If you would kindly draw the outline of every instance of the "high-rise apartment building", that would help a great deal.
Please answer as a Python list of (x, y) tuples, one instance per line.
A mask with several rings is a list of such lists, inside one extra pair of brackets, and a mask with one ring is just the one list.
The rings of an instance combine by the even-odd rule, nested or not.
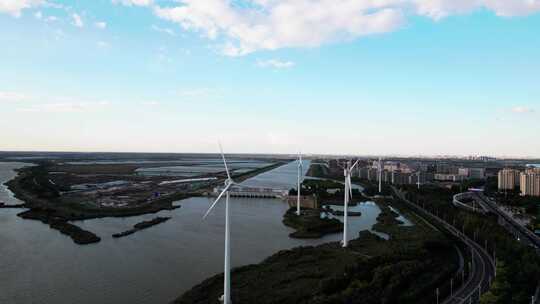
[(498, 172), (498, 189), (501, 190), (512, 190), (517, 186), (519, 186), (520, 182), (520, 173), (518, 170), (510, 169), (503, 169)]
[(528, 170), (521, 173), (520, 176), (520, 188), (522, 196), (540, 196), (540, 174), (532, 170)]

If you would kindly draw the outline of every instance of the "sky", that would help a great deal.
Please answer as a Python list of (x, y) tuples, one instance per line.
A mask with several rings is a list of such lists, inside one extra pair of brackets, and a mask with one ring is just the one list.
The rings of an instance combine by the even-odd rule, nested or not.
[(475, 155), (540, 157), (540, 0), (103, 0), (81, 1), (39, 0), (0, 0), (0, 151), (216, 152), (218, 140), (231, 153), (296, 153), (374, 155)]

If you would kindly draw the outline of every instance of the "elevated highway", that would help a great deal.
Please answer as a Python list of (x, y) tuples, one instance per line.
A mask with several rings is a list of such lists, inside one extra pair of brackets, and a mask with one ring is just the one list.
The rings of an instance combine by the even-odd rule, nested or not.
[(482, 205), (486, 208), (492, 213), (498, 215), (499, 219), (499, 223), (507, 229), (511, 233), (521, 242), (529, 246), (534, 247), (540, 255), (540, 237), (539, 237), (525, 227), (520, 224), (511, 217), (504, 212), (493, 202), (489, 199), (482, 193), (474, 193)]
[(437, 216), (429, 212), (421, 207), (406, 199), (404, 193), (392, 186), (395, 195), (408, 205), (417, 215), (426, 220), (432, 222), (457, 238), (466, 245), (470, 252), (471, 258), (471, 268), (470, 275), (464, 283), (448, 297), (442, 301), (443, 304), (457, 304), (478, 303), (482, 294), (488, 291), (492, 281), (495, 277), (496, 267), (495, 262), (491, 255), (480, 245), (473, 241), (468, 236), (458, 229)]

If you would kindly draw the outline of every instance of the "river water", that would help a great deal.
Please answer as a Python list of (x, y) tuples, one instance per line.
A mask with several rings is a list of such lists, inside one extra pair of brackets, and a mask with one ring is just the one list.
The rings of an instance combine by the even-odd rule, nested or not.
[[(205, 221), (200, 220), (211, 202), (211, 198), (199, 197), (177, 202), (181, 208), (156, 214), (124, 218), (111, 218), (81, 221), (76, 224), (99, 235), (103, 239), (100, 243), (84, 246), (76, 245), (67, 237), (37, 221), (23, 220), (16, 216), (20, 209), (0, 209), (0, 303), (19, 304), (35, 303), (74, 304), (99, 304), (128, 303), (133, 304), (168, 303), (196, 284), (208, 277), (223, 271), (224, 219), (224, 207), (221, 203)], [(235, 266), (257, 263), (278, 251), (302, 245), (314, 245), (324, 242), (340, 240), (342, 234), (333, 234), (318, 240), (298, 240), (287, 237), (292, 230), (281, 224), (282, 216), (288, 208), (286, 203), (277, 199), (253, 199), (231, 198), (231, 264)], [(296, 182), (296, 163), (292, 162), (247, 181), (246, 184), (269, 187), (278, 186), (293, 188)], [(350, 218), (350, 234), (353, 239), (359, 231), (370, 229), (380, 211), (372, 202), (354, 207), (364, 215)], [(111, 234), (127, 230), (140, 221), (159, 216), (172, 216), (170, 221), (121, 239), (112, 239)], [(0, 163), (0, 185), (15, 176), (13, 169), (21, 167), (23, 163)], [(4, 186), (0, 186), (0, 200), (10, 204), (19, 203)], [(304, 165), (304, 175), (309, 165), (309, 160)]]

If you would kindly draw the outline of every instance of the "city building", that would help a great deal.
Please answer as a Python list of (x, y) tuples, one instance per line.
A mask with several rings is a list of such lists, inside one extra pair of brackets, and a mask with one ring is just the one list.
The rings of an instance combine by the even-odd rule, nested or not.
[(391, 171), (392, 180), (392, 184), (397, 185), (402, 185), (409, 184), (411, 174), (402, 172), (400, 171), (393, 171), (392, 173)]
[(419, 183), (422, 184), (426, 183), (426, 173), (419, 172), (415, 172), (417, 173), (410, 174), (408, 183), (410, 184), (414, 184), (415, 185)]
[(373, 181), (378, 181), (378, 170), (373, 168), (369, 168), (368, 171), (368, 180)]
[(498, 172), (498, 189), (501, 190), (512, 190), (515, 188), (520, 185), (520, 173), (518, 170), (512, 169), (503, 169)]
[(391, 171), (389, 172), (400, 170), (401, 166), (402, 165), (398, 162), (394, 162), (388, 161), (384, 164), (384, 170)]
[(470, 173), (470, 172), (469, 168), (459, 168), (458, 171), (458, 175), (463, 176), (468, 178)]
[(434, 179), (438, 181), (448, 181), (457, 182), (462, 181), (466, 178), (463, 176), (461, 176), (457, 174), (445, 174), (437, 173), (434, 175)]
[(469, 168), (469, 178), (474, 179), (484, 179), (485, 177), (485, 169), (483, 168)]
[(540, 174), (532, 170), (527, 170), (520, 174), (520, 188), (522, 196), (540, 196)]
[(435, 180), (434, 173), (428, 172), (424, 173), (421, 175), (425, 177), (424, 178), (425, 182), (433, 182)]

